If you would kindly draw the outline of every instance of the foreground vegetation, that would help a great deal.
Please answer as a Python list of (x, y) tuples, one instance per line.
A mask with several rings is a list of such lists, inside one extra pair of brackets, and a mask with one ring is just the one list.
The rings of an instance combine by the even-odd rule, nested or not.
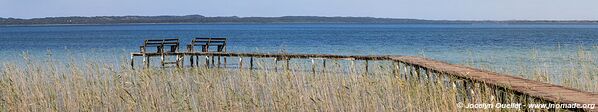
[[(98, 62), (93, 60), (60, 62), (52, 58), (42, 59), (32, 59), (25, 55), (22, 62), (3, 62), (0, 71), (0, 111), (481, 111), (499, 111), (495, 109), (469, 109), (457, 107), (461, 103), (498, 103), (497, 96), (488, 91), (477, 89), (458, 89), (467, 87), (457, 84), (451, 84), (447, 77), (440, 74), (422, 74), (420, 78), (413, 78), (413, 70), (405, 69), (395, 72), (392, 63), (384, 62), (370, 62), (369, 73), (359, 69), (364, 65), (354, 65), (340, 61), (331, 61), (325, 69), (319, 65), (314, 73), (307, 59), (302, 63), (294, 61), (289, 70), (282, 69), (285, 64), (257, 60), (256, 70), (223, 68), (154, 68), (133, 70), (125, 66), (126, 62), (119, 64)], [(533, 51), (531, 60), (511, 64), (522, 69), (506, 69), (492, 65), (497, 62), (491, 58), (487, 61), (471, 60), (464, 64), (468, 65), (528, 78), (594, 92), (598, 90), (598, 67), (594, 50), (580, 49), (576, 55), (559, 55), (567, 64), (555, 64), (551, 61), (543, 60), (546, 56), (541, 52)], [(501, 102), (522, 102), (515, 100), (518, 96), (512, 96)], [(501, 111), (522, 111), (519, 109), (506, 109)]]
[[(472, 109), (457, 108), (457, 104), (462, 101), (465, 92), (455, 89), (455, 85), (448, 84), (443, 76), (437, 76), (428, 83), (424, 84), (417, 78), (405, 78), (409, 71), (404, 71), (394, 75), (390, 65), (383, 62), (371, 62), (376, 67), (372, 67), (369, 73), (347, 71), (343, 63), (333, 61), (325, 70), (330, 72), (323, 72), (319, 69), (316, 73), (302, 71), (300, 66), (295, 66), (290, 70), (259, 70), (277, 65), (270, 64), (258, 64), (258, 69), (251, 71), (246, 69), (188, 68), (183, 69), (169, 68), (157, 68), (137, 70), (133, 70), (114, 64), (103, 64), (91, 61), (83, 63), (74, 62), (64, 63), (48, 60), (37, 62), (25, 58), (26, 64), (5, 63), (0, 76), (0, 111), (455, 111)], [(489, 93), (479, 92), (479, 96), (468, 102), (496, 102)]]

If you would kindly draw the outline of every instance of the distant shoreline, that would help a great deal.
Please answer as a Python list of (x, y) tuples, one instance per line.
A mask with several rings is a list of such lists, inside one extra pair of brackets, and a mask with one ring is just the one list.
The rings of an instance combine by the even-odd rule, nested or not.
[[(475, 23), (109, 23), (107, 24), (28, 24), (8, 25), (1, 25), (0, 23), (0, 26), (6, 26), (8, 27), (13, 26), (17, 27), (18, 26), (81, 26), (110, 25), (242, 25), (267, 24), (477, 24)], [(552, 24), (550, 23), (538, 23), (541, 24)], [(598, 22), (594, 24), (598, 25)], [(493, 24), (491, 23), (486, 23), (489, 24)]]
[(58, 25), (106, 25), (149, 24), (598, 24), (598, 20), (507, 20), (503, 21), (485, 20), (434, 20), (412, 19), (388, 18), (358, 17), (331, 17), (309, 16), (294, 16), (272, 17), (238, 17), (234, 16), (228, 17), (207, 17), (199, 15), (189, 15), (185, 16), (107, 16), (85, 17), (52, 17), (27, 19), (9, 18), (0, 18), (0, 26), (35, 26)]
[[(105, 24), (27, 24), (7, 25), (1, 25), (0, 23), (0, 26), (77, 26), (96, 25), (238, 25), (249, 24), (247, 25), (256, 24), (505, 24), (503, 23), (109, 23)], [(531, 23), (534, 24), (558, 24), (556, 23)], [(562, 23), (565, 24), (571, 24), (569, 23)], [(598, 26), (598, 23), (593, 23), (597, 24)], [(520, 23), (515, 23), (518, 24)], [(582, 24), (584, 23), (579, 23)]]
[(6, 25), (1, 25), (0, 23), (0, 27), (25, 27), (29, 26), (33, 27), (54, 26), (92, 26), (113, 25), (246, 25), (267, 24), (461, 24), (466, 25), (471, 24), (469, 25), (482, 24), (487, 24), (508, 25), (598, 25), (598, 23), (578, 22), (580, 23), (560, 23), (554, 22), (556, 23), (119, 23), (97, 24), (28, 24)]

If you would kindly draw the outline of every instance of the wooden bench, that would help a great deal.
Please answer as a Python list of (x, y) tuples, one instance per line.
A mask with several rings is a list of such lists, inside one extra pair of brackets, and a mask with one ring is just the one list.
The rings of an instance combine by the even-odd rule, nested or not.
[(170, 50), (166, 52), (178, 52), (179, 43), (179, 39), (148, 39), (150, 40), (145, 40), (143, 45), (141, 46), (140, 47), (140, 51), (141, 53), (145, 53), (147, 52), (147, 48), (154, 47), (156, 47), (157, 50), (156, 53), (164, 53), (166, 49), (164, 48), (169, 47), (170, 47)]
[(196, 38), (192, 40), (191, 45), (190, 43), (187, 47), (189, 52), (195, 52), (194, 47), (197, 46), (201, 46), (202, 50), (200, 51), (205, 52), (210, 52), (209, 49), (209, 47), (213, 46), (217, 47), (216, 51), (214, 52), (226, 52), (226, 48), (227, 38)]
[[(197, 52), (195, 49), (196, 46), (201, 46), (201, 52), (226, 52), (226, 50), (227, 38), (223, 38), (221, 37), (215, 38), (209, 37), (207, 38), (197, 38), (193, 39), (191, 43), (187, 45), (187, 52), (191, 53), (196, 52)], [(208, 61), (210, 57), (206, 56), (206, 64), (208, 68), (210, 64), (210, 62)], [(209, 47), (210, 48), (211, 47), (213, 46), (217, 47), (215, 51), (210, 51)], [(194, 64), (193, 57), (190, 58), (191, 65), (193, 68)], [(195, 61), (195, 64), (199, 65), (199, 58), (200, 57), (196, 56), (197, 61)], [(214, 56), (211, 56), (212, 65), (214, 65)], [(218, 56), (218, 68), (220, 65), (220, 56)], [(224, 65), (226, 68), (226, 58), (224, 58)]]
[[(173, 38), (170, 39), (151, 39), (145, 40), (143, 45), (141, 46), (140, 47), (140, 53), (145, 56), (144, 60), (143, 60), (147, 67), (149, 67), (150, 63), (150, 57), (145, 54), (150, 53), (157, 53), (161, 54), (161, 65), (165, 67), (165, 64), (176, 64), (178, 68), (180, 61), (181, 63), (181, 56), (177, 56), (175, 61), (169, 61), (171, 62), (165, 61), (165, 59), (168, 55), (169, 57), (168, 53), (179, 53), (179, 39)], [(155, 52), (148, 51), (148, 49), (153, 47), (157, 48)]]

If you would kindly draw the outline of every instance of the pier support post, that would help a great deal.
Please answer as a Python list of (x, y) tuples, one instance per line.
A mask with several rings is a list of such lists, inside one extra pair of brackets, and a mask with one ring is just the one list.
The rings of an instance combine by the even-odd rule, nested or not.
[(482, 95), (481, 90), (481, 83), (477, 82), (474, 82), (473, 85), (471, 93), (472, 95), (472, 99), (471, 101), (475, 103), (478, 103), (482, 102), (481, 97), (482, 96), (481, 93)]
[(253, 70), (253, 59), (254, 61), (253, 57), (250, 57), (250, 69)]
[(453, 90), (456, 90), (457, 89), (456, 80), (455, 82), (456, 78), (453, 77), (455, 76), (450, 76), (449, 74), (448, 78), (449, 76), (449, 81), (451, 84)]
[(491, 95), (491, 91), (489, 87), (485, 82), (482, 82), (478, 85), (480, 85), (479, 98), (481, 101), (490, 103), (494, 103), (495, 102), (491, 102), (494, 101), (494, 97), (492, 93)]
[(131, 53), (130, 60), (131, 58), (130, 63), (131, 67), (134, 71), (135, 68), (134, 67), (134, 55), (132, 54)]
[(190, 66), (193, 67), (194, 67), (194, 61), (193, 56), (189, 56), (190, 58)]
[(425, 70), (426, 82), (428, 83), (432, 82), (432, 74), (431, 70), (427, 68), (423, 68), (424, 72)]
[(274, 67), (275, 72), (278, 72), (278, 65), (279, 67), (278, 63), (278, 59), (280, 58), (276, 57), (275, 59), (274, 57), (274, 64), (275, 62)]
[(217, 67), (220, 68), (221, 64), (221, 56), (218, 56), (218, 60), (217, 58), (218, 63)]
[(406, 64), (407, 68), (408, 66), (409, 72), (408, 71), (409, 75), (408, 78), (413, 81), (414, 79), (418, 79), (415, 77), (415, 72), (414, 74), (415, 70), (413, 69), (415, 69), (413, 65), (409, 64)]
[(215, 61), (214, 57), (215, 58), (212, 54), (211, 56), (210, 59), (211, 57), (211, 62), (212, 66), (216, 66)]
[(181, 61), (184, 56), (180, 55), (179, 53), (176, 57), (176, 64), (177, 68), (180, 68), (181, 66), (182, 61)]
[(289, 63), (290, 58), (285, 58), (286, 64), (285, 68), (287, 71), (290, 70), (290, 61)]
[(497, 89), (495, 89), (499, 92), (497, 92), (497, 96), (500, 97), (499, 100), (500, 98), (499, 102), (502, 103), (507, 103), (506, 92), (504, 88), (502, 87), (497, 87)]
[(145, 61), (146, 63), (145, 64), (146, 68), (149, 68), (151, 63), (150, 62), (150, 57), (149, 56), (145, 56)]
[(241, 57), (239, 57), (239, 69), (242, 70), (243, 68), (243, 58)]
[(393, 75), (395, 75), (395, 77), (399, 76), (399, 77), (401, 76), (397, 74), (400, 72), (399, 62), (394, 61), (392, 62), (393, 64)]
[(416, 77), (415, 75), (415, 77), (418, 83), (421, 83), (423, 78), (422, 79), (421, 70), (419, 69), (422, 69), (418, 66), (414, 66), (415, 72)]
[(164, 67), (165, 65), (164, 60), (165, 62), (165, 55), (163, 53), (161, 56), (161, 66)]
[(463, 102), (467, 104), (467, 103), (471, 103), (469, 99), (470, 98), (469, 91), (471, 88), (470, 89), (471, 85), (471, 82), (470, 84), (469, 80), (464, 79), (463, 81), (462, 79), (462, 84), (463, 88), (462, 92), (463, 96), (462, 94), (463, 98)]
[(315, 66), (316, 68), (315, 63), (315, 62), (313, 58), (311, 59), (311, 63), (312, 73), (315, 74), (316, 73)]
[(209, 65), (210, 67), (210, 62), (209, 61), (210, 57), (209, 56), (205, 56), (206, 66), (206, 68), (210, 68)]
[(199, 58), (200, 59), (198, 55), (196, 55), (195, 58), (196, 59), (195, 62), (197, 64), (195, 64), (198, 68), (200, 66), (199, 62)]
[(403, 67), (405, 80), (410, 79), (411, 79), (410, 75), (413, 74), (411, 72), (410, 65), (407, 63), (403, 63)]
[(424, 83), (426, 83), (427, 92), (433, 95), (434, 95), (434, 92), (431, 91), (433, 91), (432, 88), (433, 86), (432, 85), (434, 81), (433, 81), (431, 77), (432, 75), (432, 74), (431, 70), (427, 68), (423, 68), (426, 78), (424, 79)]

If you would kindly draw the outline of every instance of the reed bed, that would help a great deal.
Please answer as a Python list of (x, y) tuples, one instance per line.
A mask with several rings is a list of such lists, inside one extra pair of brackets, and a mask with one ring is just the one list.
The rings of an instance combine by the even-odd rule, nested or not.
[[(325, 68), (320, 69), (314, 72), (310, 71), (310, 66), (303, 64), (293, 64), (289, 70), (272, 70), (273, 67), (280, 67), (280, 64), (274, 64), (263, 61), (258, 63), (255, 70), (243, 69), (215, 68), (208, 69), (204, 67), (188, 68), (153, 68), (133, 70), (121, 65), (128, 64), (105, 64), (101, 62), (87, 61), (82, 62), (76, 61), (64, 62), (54, 61), (50, 58), (43, 61), (35, 61), (25, 56), (23, 66), (16, 63), (4, 63), (0, 76), (0, 111), (500, 111), (495, 109), (472, 109), (458, 108), (458, 103), (488, 103), (497, 102), (496, 97), (487, 91), (472, 89), (456, 89), (467, 88), (460, 85), (451, 84), (446, 76), (441, 74), (431, 74), (420, 77), (413, 77), (414, 68), (404, 68), (394, 73), (392, 63), (384, 62), (371, 62), (370, 70), (366, 73), (339, 61), (333, 61)], [(468, 95), (468, 91), (476, 91), (477, 96)], [(503, 111), (521, 111), (518, 109), (504, 109)]]
[[(528, 109), (472, 109), (459, 107), (460, 104), (499, 103), (522, 103), (521, 99), (529, 99), (512, 95), (502, 99), (495, 93), (478, 85), (466, 86), (458, 80), (453, 83), (447, 75), (435, 73), (416, 74), (414, 68), (403, 66), (399, 69), (393, 68), (395, 63), (380, 61), (370, 61), (368, 71), (364, 70), (363, 61), (329, 61), (327, 67), (317, 64), (312, 66), (309, 60), (293, 60), (287, 70), (285, 62), (274, 62), (270, 59), (256, 60), (256, 68), (252, 70), (247, 69), (248, 64), (244, 64), (245, 69), (238, 69), (234, 66), (226, 68), (187, 67), (183, 68), (162, 68), (130, 69), (126, 61), (119, 63), (107, 63), (96, 60), (71, 60), (66, 62), (50, 57), (43, 59), (33, 59), (25, 54), (22, 61), (10, 62), (2, 62), (0, 70), (0, 111), (520, 111)], [(598, 47), (579, 48), (576, 54), (567, 54), (563, 52), (552, 52), (532, 50), (528, 58), (521, 58), (519, 62), (507, 63), (511, 68), (497, 65), (502, 59), (490, 57), (486, 59), (473, 57), (481, 60), (469, 60), (463, 64), (488, 70), (501, 72), (527, 78), (593, 92), (598, 91), (598, 57), (596, 57)], [(545, 103), (537, 100), (532, 100), (532, 102)], [(238, 63), (232, 59), (228, 63)], [(322, 63), (316, 59), (315, 63)]]

